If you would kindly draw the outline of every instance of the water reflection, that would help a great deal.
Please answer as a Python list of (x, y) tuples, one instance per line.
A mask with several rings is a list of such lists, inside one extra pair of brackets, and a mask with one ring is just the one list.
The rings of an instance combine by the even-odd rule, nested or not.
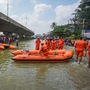
[(9, 50), (0, 50), (0, 63), (2, 63), (10, 59), (11, 58), (11, 54)]

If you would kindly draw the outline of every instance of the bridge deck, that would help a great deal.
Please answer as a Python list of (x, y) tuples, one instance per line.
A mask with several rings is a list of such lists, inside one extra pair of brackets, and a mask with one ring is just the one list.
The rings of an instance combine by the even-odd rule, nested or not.
[(8, 17), (0, 12), (0, 31), (3, 32), (7, 32), (20, 34), (27, 35), (34, 35), (34, 32), (31, 30), (20, 24), (14, 20), (9, 17)]

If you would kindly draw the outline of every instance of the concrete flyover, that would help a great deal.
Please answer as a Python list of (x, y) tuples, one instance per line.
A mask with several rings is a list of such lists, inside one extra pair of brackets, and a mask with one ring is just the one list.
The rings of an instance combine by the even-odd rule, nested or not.
[(0, 11), (0, 32), (4, 32), (5, 34), (8, 33), (15, 33), (19, 35), (23, 35), (30, 36), (34, 35), (34, 32), (31, 30), (20, 24), (14, 20), (9, 17), (8, 17), (2, 13)]

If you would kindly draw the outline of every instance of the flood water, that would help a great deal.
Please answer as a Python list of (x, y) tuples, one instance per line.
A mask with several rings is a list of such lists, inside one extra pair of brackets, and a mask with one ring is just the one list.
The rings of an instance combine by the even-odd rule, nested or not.
[[(87, 61), (88, 57), (84, 57), (83, 60), (79, 66), (79, 64), (75, 62), (75, 54), (70, 62), (64, 63), (33, 63), (27, 62), (29, 63), (21, 62), (15, 62), (12, 60), (10, 59), (14, 56), (11, 54), (11, 50), (1, 50), (0, 53), (0, 90), (90, 90), (90, 69), (88, 68), (87, 67)], [(35, 44), (34, 46), (35, 41), (34, 40), (30, 40), (28, 41), (24, 41), (19, 43), (19, 47), (16, 49), (20, 49), (29, 50), (34, 49)], [(74, 49), (75, 48), (71, 47), (68, 46), (64, 48), (70, 49)]]

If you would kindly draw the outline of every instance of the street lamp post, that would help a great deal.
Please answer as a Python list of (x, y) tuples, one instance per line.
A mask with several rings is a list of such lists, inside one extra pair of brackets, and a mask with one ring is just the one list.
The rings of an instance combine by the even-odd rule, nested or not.
[(27, 16), (26, 18), (26, 28), (27, 26)]
[(85, 24), (85, 19), (83, 19), (82, 31), (82, 35), (84, 38), (84, 34)]
[(8, 20), (8, 16), (9, 6), (8, 0), (7, 1), (7, 18)]

